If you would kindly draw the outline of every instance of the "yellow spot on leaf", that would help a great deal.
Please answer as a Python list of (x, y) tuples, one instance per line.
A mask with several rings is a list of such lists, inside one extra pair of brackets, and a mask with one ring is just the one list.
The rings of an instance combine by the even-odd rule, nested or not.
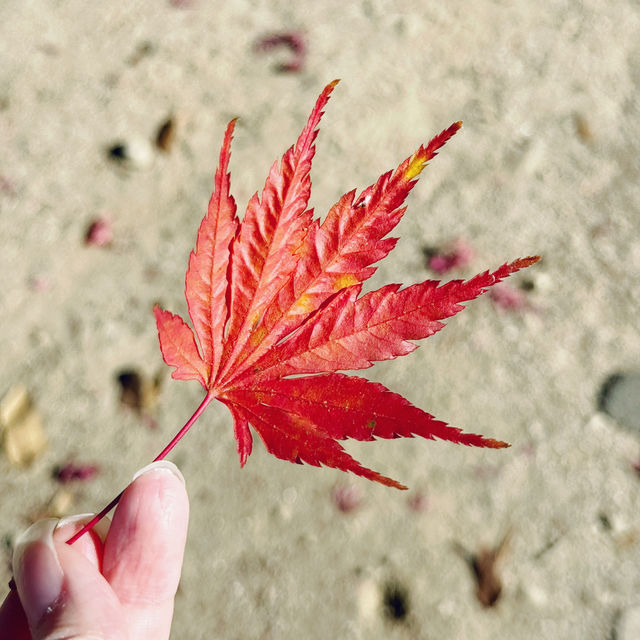
[(311, 295), (303, 294), (295, 303), (292, 307), (291, 312), (294, 315), (305, 314), (309, 313), (315, 309)]
[(252, 346), (256, 346), (260, 344), (264, 339), (267, 333), (266, 328), (260, 328), (260, 329), (253, 331), (251, 335), (250, 339)]
[(334, 281), (334, 290), (338, 291), (358, 283), (359, 281), (354, 274), (342, 274)]
[(408, 180), (412, 179), (419, 175), (424, 168), (425, 164), (424, 157), (420, 155), (416, 154), (411, 159), (408, 166), (404, 177)]

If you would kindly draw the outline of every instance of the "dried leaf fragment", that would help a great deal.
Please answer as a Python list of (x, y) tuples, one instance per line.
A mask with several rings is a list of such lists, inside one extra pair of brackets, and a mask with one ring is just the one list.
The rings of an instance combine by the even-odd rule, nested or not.
[(156, 405), (161, 384), (161, 377), (159, 374), (151, 377), (141, 373), (134, 369), (126, 369), (121, 371), (115, 376), (120, 389), (120, 401), (122, 405), (138, 414), (149, 427), (155, 428), (156, 424), (151, 412)]
[(306, 53), (306, 45), (305, 40), (302, 34), (298, 32), (284, 32), (282, 33), (276, 33), (262, 38), (256, 42), (255, 50), (259, 52), (268, 52), (281, 47), (289, 49), (292, 55), (289, 61), (280, 63), (276, 67), (279, 72), (299, 72), (303, 69)]
[(2, 434), (3, 447), (10, 462), (15, 465), (24, 466), (31, 464), (45, 450), (47, 441), (42, 424), (42, 420), (40, 415), (33, 405), (26, 389), (23, 385), (19, 384), (11, 388), (6, 394), (0, 404), (0, 427)]
[(354, 485), (337, 484), (332, 490), (332, 501), (339, 510), (344, 513), (349, 513), (355, 510), (361, 505), (363, 498), (362, 493), (359, 487)]
[(584, 115), (580, 113), (576, 113), (574, 116), (574, 124), (576, 132), (581, 141), (585, 143), (592, 143), (594, 139), (594, 134), (588, 119)]
[(85, 244), (101, 247), (106, 247), (112, 244), (113, 238), (113, 231), (111, 221), (107, 218), (103, 216), (92, 221), (87, 229), (85, 236)]
[(155, 138), (156, 145), (160, 150), (166, 153), (170, 152), (175, 140), (176, 134), (176, 122), (174, 117), (170, 116), (159, 127)]
[(99, 472), (99, 466), (95, 464), (69, 462), (56, 468), (55, 467), (53, 475), (55, 479), (59, 482), (63, 484), (74, 481), (87, 481), (94, 477)]
[(508, 311), (520, 312), (533, 310), (533, 306), (528, 299), (526, 292), (521, 289), (512, 286), (506, 283), (501, 283), (492, 289), (489, 295), (491, 299), (497, 307), (503, 310)]
[(67, 489), (59, 489), (52, 497), (46, 508), (46, 517), (50, 517), (61, 518), (67, 515), (71, 512), (75, 499), (73, 492)]
[(417, 513), (423, 513), (428, 511), (430, 503), (428, 493), (423, 490), (414, 491), (408, 498), (407, 503), (410, 510)]
[(0, 192), (6, 193), (12, 196), (16, 195), (17, 191), (17, 188), (15, 183), (7, 177), (1, 174), (0, 175)]
[(440, 276), (452, 270), (461, 269), (469, 265), (475, 255), (471, 244), (460, 238), (441, 249), (436, 249), (428, 247), (424, 249), (424, 254), (429, 268)]
[(66, 487), (61, 487), (56, 490), (46, 503), (41, 506), (30, 513), (28, 518), (31, 523), (41, 519), (48, 518), (61, 518), (70, 514), (72, 510), (75, 500), (75, 495), (73, 491)]
[(476, 582), (476, 597), (481, 604), (486, 607), (494, 607), (502, 593), (502, 582), (498, 574), (497, 566), (508, 545), (510, 535), (509, 531), (495, 548), (482, 548), (476, 553), (472, 553), (466, 550), (459, 544), (455, 545), (457, 551), (467, 563), (472, 571)]
[(491, 607), (495, 605), (501, 594), (502, 590), (502, 584), (496, 570), (496, 563), (498, 555), (494, 549), (482, 549), (473, 557), (472, 566), (477, 582), (476, 596), (481, 604), (486, 607)]
[(147, 41), (141, 41), (136, 47), (134, 51), (127, 60), (127, 62), (130, 66), (134, 66), (138, 64), (141, 60), (150, 55), (154, 52), (155, 48), (151, 42)]

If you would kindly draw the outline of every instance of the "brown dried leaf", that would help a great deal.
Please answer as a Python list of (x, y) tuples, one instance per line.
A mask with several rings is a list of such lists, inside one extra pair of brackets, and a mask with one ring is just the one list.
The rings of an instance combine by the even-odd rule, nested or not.
[(500, 559), (507, 547), (510, 535), (509, 531), (495, 548), (482, 548), (476, 553), (471, 553), (458, 544), (455, 545), (456, 550), (467, 563), (473, 572), (476, 582), (476, 597), (481, 604), (486, 607), (494, 607), (502, 593), (502, 583), (497, 570), (497, 566)]
[(120, 388), (120, 401), (126, 407), (141, 415), (153, 409), (156, 404), (161, 384), (161, 375), (156, 375), (150, 378), (134, 369), (124, 369), (118, 373), (116, 377)]
[(475, 575), (477, 583), (476, 595), (480, 603), (486, 607), (491, 607), (495, 605), (501, 594), (502, 590), (502, 584), (496, 570), (496, 563), (498, 556), (495, 549), (481, 549), (478, 553), (473, 556), (472, 565)]
[(174, 117), (170, 116), (159, 126), (156, 136), (156, 146), (162, 151), (167, 153), (171, 151), (176, 137), (176, 121)]

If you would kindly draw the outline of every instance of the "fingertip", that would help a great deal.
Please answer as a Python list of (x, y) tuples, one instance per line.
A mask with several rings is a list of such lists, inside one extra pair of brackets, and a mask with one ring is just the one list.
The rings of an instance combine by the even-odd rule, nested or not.
[(143, 521), (142, 513), (148, 514), (144, 525), (151, 523), (155, 528), (155, 538), (161, 537), (164, 530), (169, 537), (185, 528), (188, 518), (188, 497), (184, 477), (175, 464), (166, 460), (152, 462), (135, 473), (132, 481), (125, 491), (114, 516), (114, 522), (119, 515), (137, 519)]
[(183, 475), (175, 464), (168, 460), (158, 460), (160, 461), (155, 461), (137, 471), (133, 477), (132, 482), (134, 482), (141, 477), (148, 474), (160, 472), (167, 472), (172, 474), (180, 480), (183, 485), (185, 485), (185, 480)]

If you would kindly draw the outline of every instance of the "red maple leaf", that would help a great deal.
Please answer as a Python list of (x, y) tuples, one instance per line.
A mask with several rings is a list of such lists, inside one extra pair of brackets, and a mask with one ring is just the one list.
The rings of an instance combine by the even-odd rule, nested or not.
[(298, 140), (271, 169), (260, 198), (254, 194), (241, 223), (236, 216), (236, 206), (230, 191), (228, 167), (234, 120), (227, 127), (208, 211), (200, 226), (195, 251), (191, 252), (184, 290), (194, 331), (182, 318), (158, 307), (154, 309), (164, 361), (175, 368), (174, 379), (198, 380), (206, 391), (204, 407), (215, 398), (231, 409), (241, 466), (252, 451), (252, 426), (272, 454), (288, 461), (338, 468), (399, 489), (406, 486), (364, 467), (346, 453), (338, 441), (350, 438), (361, 440), (418, 436), (483, 447), (506, 447), (506, 443), (461, 431), (438, 420), (380, 384), (337, 372), (368, 368), (375, 362), (407, 354), (417, 347), (410, 341), (427, 337), (444, 327), (442, 320), (463, 309), (461, 302), (473, 299), (510, 274), (537, 261), (537, 257), (523, 258), (465, 281), (454, 280), (444, 284), (430, 280), (404, 288), (394, 283), (361, 296), (362, 283), (376, 271), (371, 265), (388, 255), (398, 240), (387, 236), (404, 214), (403, 203), (426, 164), (462, 124), (456, 122), (359, 195), (353, 190), (341, 197), (321, 223), (308, 208), (311, 183), (309, 175), (318, 125), (336, 81), (323, 90)]
[[(225, 404), (232, 414), (241, 466), (253, 450), (250, 426), (258, 433), (269, 452), (284, 460), (345, 470), (388, 486), (405, 489), (405, 485), (366, 468), (345, 452), (339, 441), (349, 438), (363, 441), (418, 436), (481, 447), (503, 448), (507, 443), (462, 431), (438, 420), (380, 384), (338, 372), (368, 368), (376, 361), (392, 359), (417, 349), (412, 341), (428, 337), (445, 326), (442, 321), (464, 309), (462, 302), (473, 299), (510, 274), (539, 260), (537, 256), (519, 259), (465, 281), (427, 281), (402, 289), (398, 283), (361, 295), (362, 283), (375, 272), (374, 264), (389, 254), (398, 240), (387, 236), (405, 214), (404, 202), (426, 164), (462, 125), (457, 121), (358, 195), (354, 189), (341, 197), (321, 223), (308, 208), (311, 183), (309, 175), (320, 120), (336, 81), (323, 90), (297, 142), (271, 168), (261, 196), (253, 195), (241, 223), (237, 217), (235, 201), (230, 194), (228, 166), (235, 120), (226, 129), (208, 212), (201, 223), (186, 275), (185, 293), (193, 329), (180, 317), (158, 307), (154, 308), (162, 354), (175, 379), (199, 381), (207, 393), (196, 411), (155, 460), (164, 459), (215, 398)], [(118, 504), (119, 495), (67, 542), (72, 544)]]

